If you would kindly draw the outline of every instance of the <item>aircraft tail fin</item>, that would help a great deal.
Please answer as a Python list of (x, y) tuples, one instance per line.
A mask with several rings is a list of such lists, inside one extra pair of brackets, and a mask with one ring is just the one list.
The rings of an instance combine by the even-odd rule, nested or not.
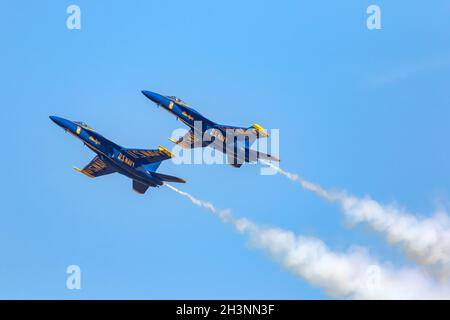
[(242, 166), (242, 163), (238, 163), (230, 162), (228, 164), (232, 166), (232, 167), (239, 168)]
[(280, 160), (278, 157), (258, 151), (253, 149), (247, 148), (243, 148), (227, 153), (227, 158), (228, 164), (234, 167), (239, 168), (245, 163), (253, 163), (259, 160), (275, 161), (279, 162)]
[(228, 164), (236, 168), (240, 168), (244, 162), (241, 160), (239, 160), (237, 156), (232, 154), (227, 154), (227, 156)]
[(142, 183), (136, 180), (133, 180), (133, 182), (132, 186), (134, 191), (140, 194), (144, 194), (147, 190), (149, 187), (149, 185)]

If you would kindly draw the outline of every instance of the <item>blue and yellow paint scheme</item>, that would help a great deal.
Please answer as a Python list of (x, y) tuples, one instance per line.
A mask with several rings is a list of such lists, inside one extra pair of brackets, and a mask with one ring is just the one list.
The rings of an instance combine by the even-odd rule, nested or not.
[(175, 157), (170, 151), (160, 145), (158, 149), (132, 149), (122, 147), (107, 139), (82, 122), (71, 121), (57, 116), (50, 116), (50, 119), (67, 132), (79, 139), (90, 149), (97, 154), (91, 162), (82, 169), (74, 166), (74, 169), (88, 176), (93, 178), (117, 172), (130, 178), (133, 180), (133, 190), (143, 195), (149, 187), (157, 187), (163, 185), (165, 181), (172, 182), (185, 183), (184, 179), (155, 172), (163, 161)]
[[(208, 119), (202, 115), (180, 99), (174, 96), (165, 96), (154, 92), (143, 90), (142, 92), (145, 96), (156, 104), (172, 114), (178, 119), (188, 126), (191, 130), (184, 136), (177, 140), (169, 139), (172, 142), (184, 148), (206, 147), (208, 146), (221, 151), (227, 154), (229, 164), (235, 167), (239, 167), (246, 162), (253, 162), (259, 159), (274, 161), (280, 161), (277, 157), (254, 150), (250, 150), (250, 144), (255, 140), (260, 138), (269, 136), (268, 132), (260, 125), (255, 123), (248, 127), (238, 127), (218, 124)], [(237, 141), (244, 141), (243, 148), (237, 145)]]

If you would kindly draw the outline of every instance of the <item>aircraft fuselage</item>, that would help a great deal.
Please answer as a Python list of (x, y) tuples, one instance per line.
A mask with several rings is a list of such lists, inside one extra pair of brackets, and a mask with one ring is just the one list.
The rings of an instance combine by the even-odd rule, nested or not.
[(107, 139), (87, 126), (59, 117), (51, 116), (51, 120), (61, 127), (67, 132), (79, 139), (90, 149), (97, 154), (100, 158), (111, 166), (119, 173), (139, 182), (152, 186), (158, 186), (164, 184), (161, 180), (154, 176), (149, 172), (132, 157), (127, 154), (123, 147), (120, 146)]

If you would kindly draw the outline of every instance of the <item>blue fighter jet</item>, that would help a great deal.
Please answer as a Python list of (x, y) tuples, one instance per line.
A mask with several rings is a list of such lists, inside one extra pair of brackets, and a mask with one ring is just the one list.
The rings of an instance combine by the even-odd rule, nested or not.
[[(189, 149), (199, 147), (203, 148), (208, 146), (227, 154), (228, 163), (234, 167), (239, 168), (244, 163), (255, 162), (259, 159), (273, 161), (280, 161), (277, 157), (251, 149), (249, 144), (260, 138), (269, 136), (263, 127), (255, 123), (249, 127), (238, 127), (218, 124), (208, 119), (203, 116), (180, 99), (174, 96), (166, 96), (149, 91), (142, 90), (142, 93), (149, 99), (159, 106), (170, 112), (184, 123), (190, 128), (189, 132), (178, 140), (168, 139), (183, 148)], [(237, 144), (239, 143), (243, 144), (243, 146)]]
[(73, 168), (88, 176), (93, 178), (117, 172), (126, 176), (133, 180), (133, 190), (143, 195), (149, 187), (157, 187), (163, 185), (165, 181), (172, 182), (185, 183), (184, 179), (155, 172), (163, 161), (172, 158), (174, 155), (162, 146), (155, 150), (133, 149), (125, 148), (118, 145), (107, 139), (82, 122), (74, 122), (55, 116), (50, 116), (50, 119), (67, 132), (84, 142), (86, 146), (98, 155), (86, 166), (82, 169), (75, 167)]

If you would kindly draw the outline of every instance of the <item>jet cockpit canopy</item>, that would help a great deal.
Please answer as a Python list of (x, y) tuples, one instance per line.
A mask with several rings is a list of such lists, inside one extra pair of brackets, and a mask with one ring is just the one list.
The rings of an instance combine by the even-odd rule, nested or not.
[(190, 106), (179, 98), (175, 96), (167, 96), (165, 97), (179, 104), (180, 105), (187, 107), (188, 107)]
[(74, 123), (85, 129), (92, 130), (93, 130), (92, 128), (88, 126), (85, 122), (79, 121), (74, 121)]

